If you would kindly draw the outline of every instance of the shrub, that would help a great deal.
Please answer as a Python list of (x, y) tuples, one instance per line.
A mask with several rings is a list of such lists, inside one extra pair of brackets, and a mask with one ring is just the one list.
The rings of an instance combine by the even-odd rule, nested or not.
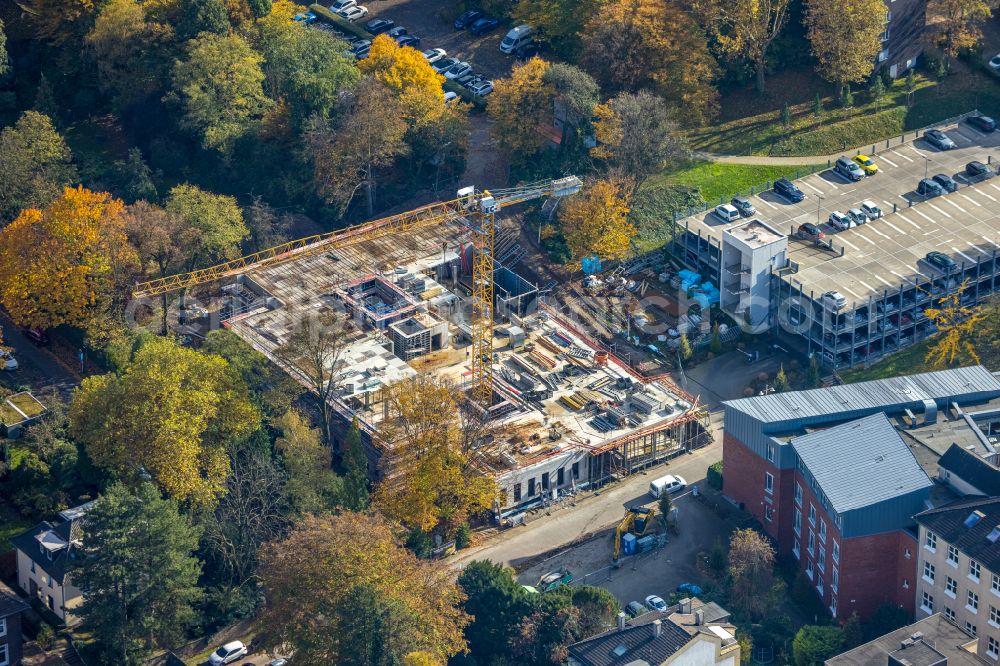
[(471, 529), (468, 523), (463, 523), (457, 528), (455, 540), (456, 549), (460, 550), (468, 547), (471, 539)]
[(706, 475), (706, 481), (710, 487), (721, 491), (723, 487), (723, 461), (719, 461), (709, 466)]

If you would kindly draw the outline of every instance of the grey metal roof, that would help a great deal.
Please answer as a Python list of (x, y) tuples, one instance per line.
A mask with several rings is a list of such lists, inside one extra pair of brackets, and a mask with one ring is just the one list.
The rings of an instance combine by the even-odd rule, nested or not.
[(842, 513), (931, 487), (932, 483), (894, 427), (882, 412), (792, 439), (792, 447), (838, 513)]
[(764, 423), (778, 423), (857, 410), (890, 408), (898, 405), (926, 400), (940, 400), (968, 394), (989, 394), (989, 398), (1000, 396), (1000, 380), (982, 365), (966, 367), (809, 390), (774, 394), (737, 399), (724, 403), (729, 407), (740, 411)]

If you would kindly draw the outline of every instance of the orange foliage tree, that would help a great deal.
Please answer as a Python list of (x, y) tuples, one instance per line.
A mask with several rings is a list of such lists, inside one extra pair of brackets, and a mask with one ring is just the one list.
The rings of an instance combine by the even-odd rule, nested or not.
[(0, 303), (18, 325), (47, 329), (62, 324), (88, 327), (103, 318), (125, 292), (125, 287), (137, 264), (135, 252), (127, 241), (123, 203), (107, 194), (79, 187), (65, 189), (62, 195), (43, 210), (25, 208), (18, 218), (0, 233)]
[(412, 123), (428, 116), (440, 115), (444, 109), (442, 84), (445, 78), (434, 70), (423, 56), (421, 52), (409, 47), (399, 47), (394, 40), (385, 35), (379, 35), (374, 39), (369, 51), (369, 56), (359, 62), (358, 67), (366, 74), (370, 75), (397, 93), (407, 119)]

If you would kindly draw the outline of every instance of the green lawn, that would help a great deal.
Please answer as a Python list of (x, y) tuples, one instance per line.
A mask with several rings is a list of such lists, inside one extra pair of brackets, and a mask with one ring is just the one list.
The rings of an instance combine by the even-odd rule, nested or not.
[(0, 504), (0, 553), (5, 553), (13, 549), (8, 539), (23, 532), (32, 527), (33, 523), (24, 519), (12, 508), (4, 504)]
[(887, 357), (879, 361), (868, 368), (858, 367), (840, 372), (840, 377), (847, 383), (851, 383), (926, 372), (931, 369), (924, 364), (924, 358), (928, 349), (937, 338), (931, 337)]
[(644, 187), (669, 184), (682, 185), (699, 189), (704, 200), (714, 206), (721, 200), (727, 201), (736, 194), (749, 192), (752, 187), (757, 191), (769, 182), (782, 177), (794, 178), (810, 172), (816, 168), (809, 165), (789, 165), (778, 166), (726, 164), (700, 161), (694, 161), (681, 168), (665, 172), (649, 179)]
[[(917, 76), (911, 107), (906, 107), (905, 79), (898, 79), (889, 87), (879, 109), (866, 90), (856, 91), (852, 108), (841, 108), (828, 85), (815, 84), (806, 87), (798, 85), (803, 72), (791, 72), (787, 83), (779, 76), (772, 79), (769, 85), (773, 89), (793, 88), (809, 95), (793, 99), (781, 98), (781, 103), (775, 104), (775, 98), (754, 98), (745, 90), (735, 91), (723, 99), (723, 119), (719, 123), (690, 131), (688, 136), (693, 148), (718, 154), (803, 156), (823, 155), (879, 142), (971, 110), (976, 107), (990, 113), (1000, 110), (1000, 84), (995, 78), (978, 71), (970, 72), (956, 66), (956, 72), (939, 85), (923, 76)], [(792, 120), (787, 126), (781, 123), (781, 104), (788, 100)], [(814, 95), (820, 92), (824, 111), (818, 118), (814, 112)]]

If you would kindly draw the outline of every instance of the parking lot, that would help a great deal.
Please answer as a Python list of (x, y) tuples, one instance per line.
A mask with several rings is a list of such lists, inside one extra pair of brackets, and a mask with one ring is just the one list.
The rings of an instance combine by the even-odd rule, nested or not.
[[(880, 171), (855, 183), (829, 169), (795, 180), (806, 199), (794, 204), (769, 190), (751, 198), (760, 219), (789, 236), (789, 258), (800, 266), (791, 279), (802, 284), (805, 291), (841, 291), (851, 303), (863, 303), (872, 295), (887, 289), (891, 291), (921, 275), (926, 279), (940, 276), (923, 258), (929, 251), (939, 251), (949, 256), (958, 264), (973, 262), (1000, 249), (1000, 178), (971, 183), (963, 174), (967, 163), (976, 160), (987, 163), (1000, 145), (1000, 132), (985, 134), (963, 122), (943, 128), (958, 148), (942, 152), (922, 138), (901, 143), (897, 137), (887, 149), (884, 142), (872, 156)], [(857, 207), (864, 200), (872, 200), (886, 213), (882, 218), (839, 232), (825, 222), (831, 212)], [(920, 179), (942, 173), (954, 177), (959, 190), (929, 199), (914, 191)], [(720, 238), (727, 226), (710, 212), (688, 220), (692, 229)], [(833, 249), (791, 235), (804, 223), (818, 224), (831, 242)]]

